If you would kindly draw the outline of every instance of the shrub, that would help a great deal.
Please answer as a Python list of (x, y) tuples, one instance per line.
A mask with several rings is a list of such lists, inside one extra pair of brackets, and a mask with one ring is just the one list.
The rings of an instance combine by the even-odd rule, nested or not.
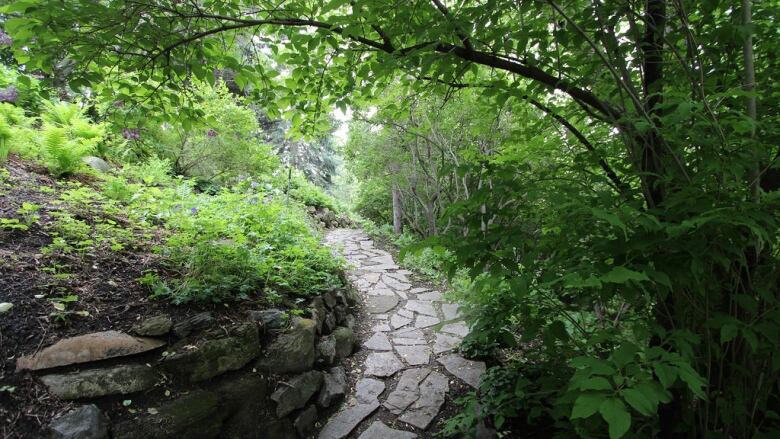
[(154, 296), (165, 296), (175, 303), (198, 302), (226, 302), (273, 293), (297, 296), (307, 296), (317, 294), (339, 284), (338, 272), (339, 263), (320, 243), (307, 224), (305, 212), (296, 204), (290, 205), (242, 184), (230, 189), (224, 189), (214, 195), (193, 193), (194, 180), (184, 180), (177, 186), (143, 187), (138, 190), (129, 205), (131, 215), (142, 220), (162, 220), (168, 233), (164, 243), (157, 249), (172, 275), (166, 278), (150, 276), (146, 281), (152, 285)]
[[(327, 208), (333, 211), (337, 210), (336, 202), (333, 198), (324, 192), (324, 190), (310, 182), (303, 176), (299, 174), (294, 174), (289, 182), (289, 197), (300, 202), (307, 206), (312, 206), (316, 208)], [(286, 187), (287, 181), (283, 183), (279, 182)]]

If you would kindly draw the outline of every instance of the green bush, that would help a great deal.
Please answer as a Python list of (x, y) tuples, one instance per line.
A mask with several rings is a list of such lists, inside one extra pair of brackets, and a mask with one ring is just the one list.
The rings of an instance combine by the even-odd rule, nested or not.
[(150, 276), (146, 281), (152, 285), (156, 296), (164, 296), (176, 303), (197, 302), (227, 302), (252, 297), (279, 294), (304, 297), (317, 294), (341, 283), (337, 274), (341, 264), (319, 243), (319, 239), (308, 226), (306, 215), (298, 205), (285, 203), (283, 198), (261, 191), (246, 184), (222, 190), (215, 195), (193, 193), (194, 180), (182, 180), (179, 184), (159, 187), (143, 186), (137, 191), (129, 205), (130, 215), (140, 221), (161, 221), (168, 232), (164, 242), (156, 251), (163, 257), (171, 275), (165, 278)]
[[(316, 208), (327, 208), (333, 211), (338, 211), (335, 200), (322, 189), (310, 182), (302, 175), (297, 173), (289, 180), (289, 197), (300, 202), (307, 206), (312, 206)], [(282, 187), (286, 187), (287, 182), (285, 177), (285, 181), (277, 183)]]

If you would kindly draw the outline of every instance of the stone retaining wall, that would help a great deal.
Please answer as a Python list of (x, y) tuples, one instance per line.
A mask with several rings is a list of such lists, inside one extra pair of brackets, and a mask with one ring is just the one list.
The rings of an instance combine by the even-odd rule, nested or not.
[[(210, 313), (198, 314), (184, 321), (174, 322), (165, 315), (151, 317), (133, 328), (134, 335), (111, 331), (89, 334), (62, 340), (34, 355), (18, 358), (17, 370), (35, 374), (54, 397), (78, 402), (77, 408), (52, 421), (49, 427), (51, 437), (75, 439), (208, 438), (257, 438), (292, 439), (308, 437), (321, 413), (335, 406), (347, 391), (346, 373), (339, 363), (352, 353), (356, 339), (352, 331), (355, 319), (352, 309), (356, 304), (356, 296), (347, 290), (334, 290), (312, 300), (307, 311), (308, 317), (291, 317), (279, 310), (250, 311), (244, 320), (227, 326), (218, 326)], [(130, 399), (135, 395), (151, 391), (170, 382), (184, 383), (175, 396), (163, 398), (144, 410), (126, 410), (132, 414), (112, 413), (106, 398)]]

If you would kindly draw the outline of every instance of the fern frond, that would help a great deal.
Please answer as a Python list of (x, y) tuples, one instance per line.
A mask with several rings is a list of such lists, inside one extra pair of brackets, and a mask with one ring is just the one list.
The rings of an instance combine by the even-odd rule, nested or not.
[(71, 125), (76, 121), (84, 119), (81, 108), (75, 104), (60, 102), (55, 103), (45, 102), (46, 111), (41, 115), (44, 123), (58, 127), (65, 127)]

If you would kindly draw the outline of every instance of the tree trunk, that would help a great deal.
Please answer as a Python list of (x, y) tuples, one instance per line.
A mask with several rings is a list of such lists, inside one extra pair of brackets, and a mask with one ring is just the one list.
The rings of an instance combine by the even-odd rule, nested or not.
[[(755, 72), (752, 39), (752, 34), (748, 34), (743, 44), (744, 69), (745, 67), (743, 87), (749, 94), (747, 104), (747, 114), (751, 121), (755, 123), (757, 116), (757, 105), (755, 91), (756, 86), (755, 81)], [(760, 175), (759, 170), (759, 163), (760, 159), (759, 154), (755, 154), (755, 162), (750, 170), (748, 177), (749, 191), (750, 199), (756, 203), (759, 199)], [(742, 23), (745, 28), (749, 28), (752, 21), (752, 6), (750, 0), (742, 0)], [(751, 137), (755, 136), (754, 128), (751, 133)]]
[(392, 196), (393, 218), (393, 230), (394, 234), (400, 234), (402, 231), (402, 209), (400, 189), (395, 181), (392, 185)]

